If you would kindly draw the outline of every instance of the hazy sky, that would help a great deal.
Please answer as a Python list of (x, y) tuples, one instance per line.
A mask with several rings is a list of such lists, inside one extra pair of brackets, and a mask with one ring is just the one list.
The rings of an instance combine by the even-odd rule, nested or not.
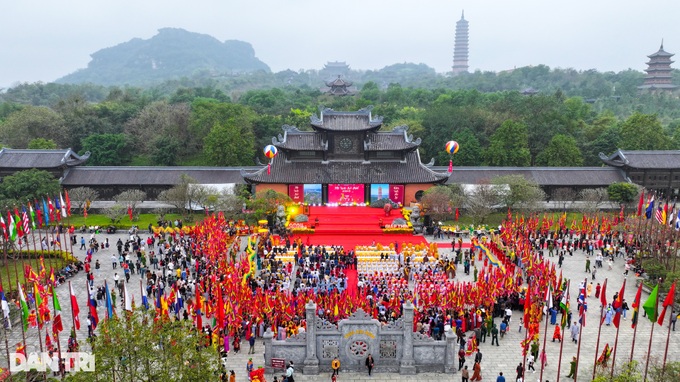
[(0, 16), (0, 88), (22, 81), (52, 81), (77, 69), (86, 67), (91, 53), (138, 37), (148, 39), (164, 27), (177, 27), (214, 36), (220, 40), (235, 39), (251, 42), (258, 57), (276, 71), (288, 69), (320, 69), (326, 61), (347, 61), (353, 69), (379, 69), (387, 65), (406, 62), (424, 63), (443, 73), (451, 68), (455, 25), (463, 9), (470, 24), (470, 69), (499, 71), (519, 66), (545, 64), (554, 67), (619, 71), (629, 68), (644, 70), (647, 55), (656, 51), (663, 37), (667, 51), (680, 54), (680, 0), (633, 1), (629, 0), (586, 0), (564, 1), (542, 0), (448, 0), (407, 1), (403, 0), (213, 0), (114, 0), (17, 1), (3, 0)]

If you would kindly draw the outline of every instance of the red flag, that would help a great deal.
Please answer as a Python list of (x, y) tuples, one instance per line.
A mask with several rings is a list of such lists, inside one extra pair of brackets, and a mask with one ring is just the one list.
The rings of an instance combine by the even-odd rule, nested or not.
[(267, 174), (270, 175), (271, 173), (271, 163), (268, 163), (267, 168)]
[(642, 191), (640, 197), (637, 210), (637, 216), (641, 216), (643, 210), (644, 200), (644, 191)]
[(64, 192), (65, 196), (65, 200), (67, 215), (70, 216), (71, 216), (71, 202), (68, 193), (68, 192), (65, 188)]
[(457, 207), (455, 210), (455, 221), (458, 221), (460, 216), (459, 210)]
[(448, 172), (451, 173), (452, 173), (453, 167), (452, 160), (450, 160), (448, 168)]
[(133, 220), (133, 210), (131, 205), (128, 205), (128, 207), (127, 212), (131, 221)]
[(217, 289), (218, 289), (217, 294), (217, 304), (216, 308), (217, 316), (216, 320), (219, 328), (223, 328), (224, 326), (224, 303), (222, 298), (222, 294), (221, 287), (218, 286)]
[(642, 284), (644, 283), (640, 283), (637, 293), (632, 305), (633, 311), (633, 316), (631, 321), (632, 323), (631, 327), (634, 328), (636, 327), (639, 317), (639, 312), (641, 300)]
[(659, 316), (657, 323), (660, 325), (663, 325), (663, 323), (666, 311), (668, 306), (672, 306), (674, 304), (675, 294), (676, 282), (673, 282), (673, 283), (663, 303), (663, 309)]
[(601, 305), (606, 308), (607, 306), (606, 290), (607, 284), (607, 280), (606, 278), (602, 288), (600, 296), (601, 300)]
[(622, 311), (623, 297), (625, 291), (626, 279), (624, 279), (624, 281), (620, 291), (616, 300), (614, 300), (612, 304), (614, 309), (616, 313), (613, 319), (613, 322), (616, 328), (619, 328), (620, 323), (620, 319)]
[(72, 287), (69, 281), (70, 296), (72, 315), (74, 318), (76, 330), (80, 330), (79, 312), (80, 314), (79, 309), (77, 301), (76, 296)]
[(529, 327), (530, 316), (531, 304), (531, 291), (528, 287), (525, 296), (524, 312), (524, 316), (523, 320), (525, 328)]

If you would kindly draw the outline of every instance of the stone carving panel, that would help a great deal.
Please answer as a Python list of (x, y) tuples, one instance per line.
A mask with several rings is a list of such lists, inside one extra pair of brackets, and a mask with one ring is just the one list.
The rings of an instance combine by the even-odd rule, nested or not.
[(397, 356), (397, 341), (389, 340), (380, 341), (380, 346), (379, 353), (381, 359), (395, 359)]
[(362, 359), (366, 357), (370, 352), (370, 345), (367, 341), (361, 340), (354, 340), (356, 341), (349, 342), (347, 347), (348, 353), (351, 357), (358, 359)]
[(362, 320), (373, 319), (373, 317), (365, 312), (363, 309), (359, 308), (348, 318), (351, 320)]
[(321, 319), (322, 318), (317, 318), (316, 323), (316, 328), (319, 330), (336, 330), (338, 329), (336, 325), (327, 320)]
[(416, 333), (413, 333), (413, 340), (415, 341), (428, 342), (432, 342), (435, 340), (431, 337), (418, 332), (414, 332)]
[(339, 355), (339, 341), (335, 340), (323, 340), (322, 343), (321, 355), (322, 359), (333, 359)]
[(391, 330), (400, 331), (404, 329), (403, 319), (399, 317), (399, 319), (387, 323), (387, 324), (384, 328), (384, 330), (390, 331)]
[(294, 335), (290, 337), (285, 341), (289, 342), (306, 342), (306, 337), (307, 333), (306, 332), (302, 332)]

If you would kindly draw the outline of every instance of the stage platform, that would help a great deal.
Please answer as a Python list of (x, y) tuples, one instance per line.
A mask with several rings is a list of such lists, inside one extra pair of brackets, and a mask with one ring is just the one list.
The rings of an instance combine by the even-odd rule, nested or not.
[(403, 217), (400, 209), (395, 209), (387, 216), (382, 208), (374, 208), (366, 206), (309, 206), (309, 221), (306, 226), (314, 228), (315, 232), (311, 234), (294, 235), (296, 239), (300, 237), (305, 244), (318, 245), (343, 245), (347, 251), (357, 246), (364, 246), (378, 243), (385, 245), (396, 242), (400, 247), (405, 243), (420, 244), (428, 242), (422, 235), (384, 233), (380, 226), (392, 224), (394, 220)]

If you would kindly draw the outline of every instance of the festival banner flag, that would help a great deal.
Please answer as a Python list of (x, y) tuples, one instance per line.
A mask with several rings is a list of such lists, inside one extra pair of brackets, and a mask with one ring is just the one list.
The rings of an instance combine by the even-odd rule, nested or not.
[(127, 311), (132, 311), (132, 300), (131, 296), (128, 292), (126, 284), (127, 283), (123, 283), (124, 289), (124, 300), (125, 308), (123, 308)]
[(142, 298), (142, 304), (145, 310), (148, 310), (150, 305), (149, 306), (147, 291), (145, 290), (147, 289), (143, 287), (141, 288)]
[(113, 317), (114, 309), (110, 292), (107, 282), (105, 280), (105, 293), (106, 297), (105, 298), (106, 302), (107, 318), (110, 319)]
[(654, 288), (650, 295), (644, 303), (643, 308), (651, 322), (655, 322), (657, 318), (657, 307), (658, 287), (658, 283)]
[(90, 316), (92, 326), (93, 330), (97, 327), (99, 320), (97, 312), (97, 308), (96, 301), (93, 295), (89, 293), (88, 294), (88, 305)]
[(9, 304), (7, 300), (3, 290), (2, 285), (0, 285), (0, 309), (2, 310), (4, 319), (5, 318), (9, 318), (10, 309)]
[(626, 281), (626, 279), (625, 278), (616, 300), (612, 303), (614, 309), (616, 313), (613, 319), (613, 323), (618, 330), (620, 324), (620, 320), (622, 313), (622, 306), (623, 304)]
[(21, 316), (23, 325), (25, 332), (28, 328), (28, 322), (29, 310), (27, 302), (20, 282), (18, 282), (18, 290), (20, 302), (20, 305), (22, 312)]
[(638, 217), (641, 216), (643, 208), (644, 202), (644, 190), (643, 190), (640, 195), (640, 198), (638, 204), (637, 211), (637, 215)]
[(675, 296), (676, 282), (674, 281), (670, 288), (668, 293), (662, 305), (663, 309), (659, 316), (657, 323), (660, 325), (663, 325), (663, 323), (667, 308), (670, 306), (672, 307), (675, 301)]
[(69, 281), (70, 300), (71, 302), (72, 317), (73, 315), (76, 330), (80, 330), (80, 326), (79, 313), (80, 313), (79, 308), (74, 290)]
[(57, 294), (52, 285), (52, 294), (54, 314), (52, 325), (52, 332), (56, 335), (62, 331), (63, 331), (63, 327), (61, 313), (61, 309), (60, 304), (58, 300)]
[(70, 196), (69, 198), (68, 190), (65, 189), (64, 192), (65, 197), (66, 211), (68, 216), (71, 216), (71, 205)]
[(635, 329), (635, 327), (640, 314), (640, 299), (642, 296), (642, 284), (641, 282), (636, 295), (635, 293), (635, 298), (633, 301), (633, 316), (631, 320), (631, 328)]
[(3, 217), (1, 215), (0, 217), (0, 230), (1, 228), (5, 239), (6, 240), (10, 239), (9, 238), (8, 229), (7, 231), (7, 226)]

